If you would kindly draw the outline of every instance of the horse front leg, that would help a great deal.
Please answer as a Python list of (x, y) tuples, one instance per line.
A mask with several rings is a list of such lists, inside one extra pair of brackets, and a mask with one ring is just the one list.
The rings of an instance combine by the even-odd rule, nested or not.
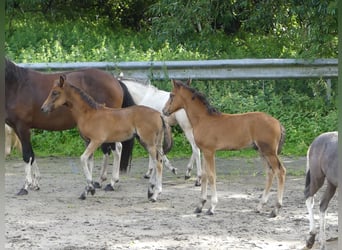
[(186, 169), (185, 179), (189, 179), (191, 176), (191, 172), (195, 163), (196, 163), (197, 173), (196, 181), (195, 182), (195, 186), (201, 186), (201, 174), (202, 176), (201, 161), (200, 150), (196, 144), (195, 141), (192, 128), (190, 127), (184, 127), (183, 130), (185, 134), (186, 137), (191, 145), (192, 149), (192, 154), (189, 161), (187, 165), (187, 171)]
[(91, 141), (84, 152), (81, 156), (80, 158), (82, 166), (83, 166), (84, 173), (86, 178), (87, 184), (84, 191), (79, 198), (83, 200), (86, 199), (87, 196), (89, 192), (93, 195), (95, 194), (95, 190), (94, 185), (92, 179), (92, 168), (91, 164), (89, 165), (88, 166), (89, 160), (95, 151), (101, 143), (97, 142)]
[(32, 188), (34, 190), (38, 190), (40, 189), (39, 184), (40, 175), (38, 167), (35, 161), (35, 157), (34, 154), (30, 140), (30, 130), (27, 128), (23, 128), (20, 130), (15, 129), (15, 131), (19, 138), (22, 145), (22, 153), (23, 159), (25, 163), (25, 172), (26, 176), (24, 185), (23, 186), (17, 194), (18, 195), (27, 195), (28, 193), (28, 188)]
[(202, 165), (203, 163), (202, 169), (204, 170), (202, 173), (201, 193), (201, 196), (200, 201), (198, 205), (195, 210), (195, 213), (201, 213), (205, 204), (207, 200), (207, 188), (208, 182), (207, 167), (207, 163), (205, 158), (203, 158)]
[(115, 183), (118, 183), (119, 181), (120, 164), (121, 158), (122, 148), (122, 144), (121, 142), (117, 142), (115, 146), (115, 151), (113, 151), (113, 158), (114, 156), (113, 165), (112, 174), (111, 183), (109, 184), (105, 187), (105, 191), (114, 191)]

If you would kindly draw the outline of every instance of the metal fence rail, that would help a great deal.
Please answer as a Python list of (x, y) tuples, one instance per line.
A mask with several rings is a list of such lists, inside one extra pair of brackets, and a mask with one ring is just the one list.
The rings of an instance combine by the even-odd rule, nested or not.
[(118, 76), (122, 71), (125, 77), (138, 78), (146, 78), (158, 80), (171, 78), (184, 79), (190, 78), (201, 80), (212, 80), (216, 79), (235, 80), (260, 79), (303, 79), (316, 78), (333, 79), (338, 77), (338, 59), (318, 59), (314, 60), (292, 59), (230, 59), (228, 60), (211, 60), (189, 61), (157, 61), (135, 62), (87, 62), (65, 63), (21, 63), (17, 65), (37, 70), (46, 71), (60, 71), (92, 67), (109, 71)]

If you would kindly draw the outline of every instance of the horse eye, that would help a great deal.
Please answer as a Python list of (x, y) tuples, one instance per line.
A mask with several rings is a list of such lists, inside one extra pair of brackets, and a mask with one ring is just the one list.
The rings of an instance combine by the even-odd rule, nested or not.
[(52, 94), (52, 96), (56, 96), (60, 93), (57, 91), (53, 91)]

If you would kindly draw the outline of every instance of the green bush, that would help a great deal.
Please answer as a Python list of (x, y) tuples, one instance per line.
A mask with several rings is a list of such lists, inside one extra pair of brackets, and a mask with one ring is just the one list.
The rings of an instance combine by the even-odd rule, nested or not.
[[(281, 40), (272, 35), (267, 36), (263, 35), (245, 34), (238, 36), (227, 36), (222, 33), (207, 34), (199, 39), (188, 39), (182, 43), (175, 43), (168, 41), (159, 42), (147, 31), (136, 32), (131, 30), (119, 28), (114, 29), (101, 19), (82, 18), (75, 20), (68, 20), (49, 22), (38, 14), (27, 17), (15, 18), (6, 24), (6, 35), (5, 50), (8, 57), (16, 62), (62, 62), (85, 61), (113, 61), (186, 60), (241, 58), (268, 58), (295, 57), (298, 53), (296, 45), (297, 34), (293, 39)], [(262, 111), (270, 114), (281, 121), (287, 131), (286, 142), (283, 150), (283, 154), (294, 155), (304, 155), (310, 142), (320, 133), (337, 129), (337, 82), (333, 80), (331, 99), (327, 100), (326, 95), (327, 87), (324, 80), (297, 80), (263, 81), (249, 80), (251, 81), (193, 81), (193, 86), (197, 89), (206, 94), (211, 103), (221, 111), (227, 113), (239, 113), (253, 111)], [(54, 132), (38, 130), (33, 130), (32, 142), (37, 155), (59, 155), (78, 156), (84, 151), (84, 144), (76, 129), (66, 131)], [(185, 157), (190, 155), (191, 148), (179, 127), (174, 127), (173, 131), (175, 143), (170, 155), (174, 157)], [(152, 83), (159, 88), (167, 90), (171, 89), (170, 81), (156, 81)], [(146, 156), (144, 149), (137, 144), (134, 152), (135, 156)], [(222, 156), (241, 155), (241, 152), (217, 153)], [(256, 155), (251, 151), (243, 151), (242, 156)]]

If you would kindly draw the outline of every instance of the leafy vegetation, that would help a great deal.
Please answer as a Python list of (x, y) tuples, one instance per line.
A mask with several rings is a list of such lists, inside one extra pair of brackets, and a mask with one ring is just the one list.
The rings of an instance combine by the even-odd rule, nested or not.
[[(148, 0), (113, 1), (35, 0), (19, 1), (7, 0), (6, 7), (5, 47), (7, 57), (17, 62), (63, 62), (86, 61), (111, 61), (188, 60), (241, 58), (308, 58), (337, 57), (337, 24), (336, 1), (282, 1), (278, 0), (262, 1), (249, 0), (235, 1), (217, 0), (213, 1), (197, 0), (190, 1)], [(327, 97), (328, 86), (323, 79), (308, 80), (198, 81), (193, 81), (193, 86), (206, 94), (213, 105), (223, 112), (236, 113), (251, 111), (264, 111), (279, 119), (288, 131), (283, 153), (290, 155), (304, 155), (313, 138), (323, 132), (337, 129), (337, 80), (332, 80), (331, 97)], [(80, 155), (84, 148), (84, 143), (80, 138), (76, 129), (66, 131), (54, 132), (34, 130), (32, 139), (33, 145), (38, 155)], [(191, 149), (179, 127), (173, 128), (175, 145), (170, 155), (177, 157), (189, 156)], [(152, 83), (162, 89), (170, 90), (170, 84), (166, 80)], [(138, 144), (134, 154), (141, 157), (147, 155)], [(241, 155), (241, 152), (218, 153), (222, 156)], [(246, 156), (255, 155), (254, 151), (246, 150), (242, 154)]]

